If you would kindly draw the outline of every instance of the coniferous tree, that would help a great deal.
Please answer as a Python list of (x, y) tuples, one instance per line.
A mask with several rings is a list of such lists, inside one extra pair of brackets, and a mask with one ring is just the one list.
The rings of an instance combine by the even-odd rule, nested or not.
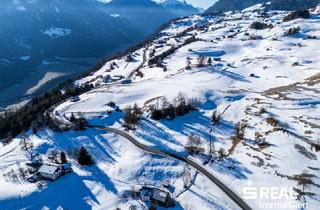
[(80, 165), (89, 165), (93, 164), (93, 161), (91, 156), (87, 150), (83, 147), (82, 146), (78, 152), (78, 155), (77, 160)]
[(60, 156), (60, 160), (61, 164), (63, 164), (67, 163), (67, 159), (65, 153), (62, 151), (61, 150)]

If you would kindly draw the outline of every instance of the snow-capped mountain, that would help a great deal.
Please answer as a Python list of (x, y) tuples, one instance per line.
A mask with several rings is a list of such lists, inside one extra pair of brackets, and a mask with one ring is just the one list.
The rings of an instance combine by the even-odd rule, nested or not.
[[(127, 54), (107, 61), (100, 69), (72, 83), (70, 88), (53, 92), (62, 98), (72, 88), (90, 87), (88, 91), (54, 103), (40, 115), (48, 117), (40, 123), (52, 123), (66, 132), (36, 126), (10, 141), (0, 143), (0, 209), (139, 209), (143, 210), (151, 208), (169, 195), (175, 200), (173, 209), (184, 210), (241, 209), (239, 203), (244, 203), (254, 210), (266, 209), (264, 205), (287, 205), (285, 209), (298, 210), (303, 205), (312, 210), (319, 210), (320, 176), (320, 125), (320, 76), (319, 72), (320, 58), (320, 15), (315, 8), (309, 16), (293, 15), (285, 11), (266, 11), (259, 4), (239, 12), (228, 12), (219, 17), (197, 15), (173, 21), (152, 40)], [(40, 168), (31, 164), (35, 160), (41, 160), (48, 172), (51, 167), (59, 169), (58, 163), (61, 159), (61, 150), (65, 153), (73, 171), (52, 182), (29, 177)], [(280, 194), (281, 198), (265, 196), (246, 200), (243, 193), (247, 189), (267, 189)], [(85, 147), (95, 164), (81, 167), (78, 149)], [(84, 117), (88, 125), (80, 130), (65, 131), (66, 127), (76, 128), (77, 118)], [(54, 97), (49, 94), (33, 103), (47, 102)], [(67, 33), (67, 30), (47, 34)], [(154, 197), (154, 191), (161, 193)], [(147, 189), (154, 189), (153, 194)]]
[(154, 31), (162, 24), (170, 19), (199, 13), (199, 11), (192, 6), (188, 4), (185, 1), (173, 0), (155, 1), (149, 0), (114, 0), (104, 3), (103, 10), (109, 14), (113, 14), (126, 19), (137, 28), (143, 30), (148, 28), (150, 33)]
[(189, 4), (184, 0), (162, 0), (160, 3), (163, 7), (169, 10), (173, 13), (180, 17), (193, 15), (194, 14), (198, 14), (200, 13), (199, 9), (196, 8)]
[(104, 4), (103, 8), (102, 8), (104, 12), (117, 15), (120, 17), (125, 19), (138, 30), (148, 30), (148, 33), (152, 33), (160, 26), (164, 23), (177, 16), (167, 10), (156, 3), (150, 0), (113, 0), (108, 3)]

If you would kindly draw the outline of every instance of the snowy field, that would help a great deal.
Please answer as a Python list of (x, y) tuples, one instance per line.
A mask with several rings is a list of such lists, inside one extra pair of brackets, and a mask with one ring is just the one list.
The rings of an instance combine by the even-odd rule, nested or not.
[[(131, 61), (126, 57), (107, 62), (101, 69), (82, 79), (76, 81), (76, 86), (88, 83), (95, 85), (95, 89), (79, 96), (79, 101), (73, 102), (69, 100), (57, 106), (54, 112), (57, 119), (66, 122), (72, 113), (80, 113), (88, 118), (91, 124), (110, 126), (122, 130), (123, 112), (113, 112), (108, 103), (112, 101), (122, 109), (137, 103), (144, 111), (143, 119), (139, 123), (136, 130), (129, 132), (141, 143), (184, 156), (188, 156), (185, 146), (190, 135), (198, 135), (207, 153), (209, 141), (213, 140), (216, 152), (222, 149), (226, 152), (222, 161), (216, 160), (205, 165), (207, 169), (240, 196), (249, 183), (255, 187), (293, 187), (297, 201), (308, 205), (307, 209), (316, 210), (320, 208), (320, 155), (319, 151), (320, 131), (320, 16), (314, 14), (308, 19), (298, 19), (285, 23), (281, 21), (287, 13), (282, 12), (270, 13), (263, 17), (251, 8), (239, 13), (229, 13), (224, 17), (205, 17), (195, 16), (177, 21), (161, 32), (161, 36), (131, 54)], [(238, 209), (237, 205), (204, 176), (176, 160), (146, 153), (136, 147), (127, 140), (114, 134), (89, 129), (85, 131), (60, 133), (44, 129), (36, 134), (27, 133), (29, 141), (33, 143), (35, 151), (44, 157), (53, 148), (66, 151), (84, 145), (94, 157), (95, 165), (88, 167), (81, 167), (71, 158), (73, 172), (66, 175), (54, 182), (28, 183), (18, 176), (13, 178), (9, 176), (12, 172), (24, 167), (29, 157), (21, 148), (21, 139), (17, 138), (9, 144), (0, 146), (0, 209), (130, 209), (133, 205), (138, 209), (147, 209), (146, 204), (140, 200), (126, 198), (125, 192), (144, 185), (161, 186), (163, 181), (169, 180), (173, 187), (172, 195), (178, 203), (175, 209), (197, 210), (195, 209)], [(171, 102), (181, 93), (187, 98), (196, 98), (200, 101), (197, 110), (173, 120), (152, 120), (148, 111), (151, 105), (159, 105), (164, 97)], [(173, 47), (177, 49), (162, 60), (162, 66), (148, 65), (153, 56), (167, 51)], [(273, 25), (272, 29), (256, 30), (249, 27), (253, 21), (262, 21)], [(211, 117), (214, 111), (221, 112), (228, 107), (219, 125), (212, 126)], [(184, 190), (182, 178), (188, 170), (193, 180), (188, 190)], [(265, 209), (260, 206), (261, 199), (253, 199), (246, 202), (254, 209)], [(212, 58), (212, 65), (198, 66), (199, 57)], [(300, 32), (289, 36), (283, 35), (291, 27), (300, 27)], [(236, 128), (239, 123), (243, 126), (243, 138), (236, 137)], [(188, 157), (202, 164), (204, 160), (199, 156)], [(184, 41), (195, 35), (196, 40), (185, 45)]]

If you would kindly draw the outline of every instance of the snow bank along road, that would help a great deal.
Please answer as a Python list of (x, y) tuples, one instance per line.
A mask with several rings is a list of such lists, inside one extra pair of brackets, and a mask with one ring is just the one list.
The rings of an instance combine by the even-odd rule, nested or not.
[(87, 125), (88, 128), (91, 128), (110, 132), (115, 133), (125, 138), (139, 148), (147, 152), (173, 158), (183, 162), (193, 167), (204, 175), (211, 181), (215, 184), (228, 196), (241, 208), (244, 210), (252, 210), (252, 208), (239, 196), (208, 171), (200, 165), (197, 163), (187, 158), (179, 156), (175, 154), (148, 146), (141, 143), (133, 137), (131, 136), (127, 133), (118, 129), (113, 128), (94, 125)]

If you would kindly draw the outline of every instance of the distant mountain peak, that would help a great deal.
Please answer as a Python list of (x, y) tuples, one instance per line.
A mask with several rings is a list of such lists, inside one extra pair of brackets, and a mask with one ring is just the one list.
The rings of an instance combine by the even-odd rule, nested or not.
[(108, 0), (99, 0), (99, 1), (103, 1), (107, 2), (108, 1), (108, 4), (113, 5), (131, 6), (153, 6), (157, 5), (156, 2), (155, 2), (151, 0), (110, 0), (112, 1)]
[(161, 0), (159, 3), (163, 5), (169, 5), (167, 6), (178, 5), (188, 5), (192, 6), (189, 4), (184, 0)]
[(200, 13), (199, 9), (196, 8), (189, 4), (184, 0), (161, 0), (157, 2), (160, 4), (158, 5), (160, 5), (173, 13), (178, 14), (178, 16), (187, 16)]

